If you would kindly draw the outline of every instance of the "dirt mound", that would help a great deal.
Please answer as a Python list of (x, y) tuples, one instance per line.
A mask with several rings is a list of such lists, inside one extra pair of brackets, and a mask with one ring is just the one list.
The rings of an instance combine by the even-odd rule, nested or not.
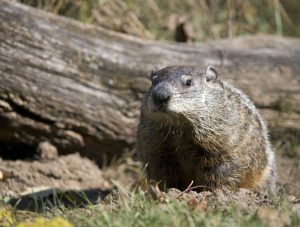
[(76, 190), (78, 191), (90, 189), (101, 189), (106, 190), (112, 187), (111, 183), (103, 176), (103, 171), (92, 161), (77, 154), (71, 154), (73, 155), (62, 156), (53, 160), (46, 160), (24, 161), (20, 160), (14, 161), (0, 160), (0, 170), (5, 173), (6, 176), (0, 184), (0, 196), (9, 196), (16, 197), (30, 192), (30, 190), (39, 187), (43, 187), (58, 188), (63, 191), (70, 190)]

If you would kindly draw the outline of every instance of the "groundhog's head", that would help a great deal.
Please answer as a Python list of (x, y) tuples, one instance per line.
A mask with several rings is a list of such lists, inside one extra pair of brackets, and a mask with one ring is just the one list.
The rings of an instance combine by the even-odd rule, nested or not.
[(171, 66), (162, 69), (151, 74), (152, 85), (145, 98), (143, 110), (154, 115), (168, 114), (181, 115), (188, 115), (192, 113), (196, 113), (200, 111), (204, 111), (208, 109), (213, 101), (214, 94), (218, 93), (220, 87), (218, 81), (218, 74), (215, 68), (211, 66), (204, 68), (189, 66)]

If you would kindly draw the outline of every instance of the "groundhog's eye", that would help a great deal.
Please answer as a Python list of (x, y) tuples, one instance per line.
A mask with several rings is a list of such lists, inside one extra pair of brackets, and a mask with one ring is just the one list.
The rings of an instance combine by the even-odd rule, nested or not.
[(189, 87), (189, 85), (190, 87), (193, 83), (192, 79), (188, 79), (187, 81), (186, 79), (185, 85)]
[(193, 85), (194, 84), (193, 79), (191, 75), (183, 75), (181, 79), (181, 82), (183, 86), (189, 87)]

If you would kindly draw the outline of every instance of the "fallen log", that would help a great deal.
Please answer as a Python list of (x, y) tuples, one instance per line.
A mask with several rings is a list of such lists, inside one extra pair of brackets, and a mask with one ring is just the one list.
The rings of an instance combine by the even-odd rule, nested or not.
[(40, 142), (47, 141), (56, 147), (61, 155), (77, 151), (82, 154), (101, 162), (132, 148), (135, 138), (135, 134), (141, 98), (150, 85), (148, 73), (151, 69), (171, 65), (213, 65), (218, 67), (222, 77), (241, 89), (250, 96), (267, 120), (274, 136), (281, 136), (283, 132), (291, 131), (300, 134), (300, 40), (296, 39), (268, 36), (247, 37), (194, 44), (182, 44), (145, 41), (90, 25), (84, 24), (10, 1), (2, 0), (0, 6), (0, 155), (5, 158), (17, 158), (34, 154)]

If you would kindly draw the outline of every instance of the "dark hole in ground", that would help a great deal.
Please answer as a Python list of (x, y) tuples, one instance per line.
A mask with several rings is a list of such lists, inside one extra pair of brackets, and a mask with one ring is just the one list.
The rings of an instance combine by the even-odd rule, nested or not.
[(9, 143), (1, 142), (0, 140), (0, 157), (4, 160), (15, 160), (22, 159), (20, 160), (29, 159), (34, 159), (36, 156), (36, 148), (27, 144), (19, 143)]
[(104, 199), (107, 195), (111, 193), (111, 190), (91, 189), (80, 191), (68, 191), (62, 192), (58, 189), (52, 188), (54, 189), (49, 189), (24, 196), (23, 197), (10, 199), (9, 202), (14, 208), (14, 209), (31, 211), (36, 212), (44, 212), (50, 209), (57, 208), (82, 208), (88, 205), (96, 205), (100, 200)]

